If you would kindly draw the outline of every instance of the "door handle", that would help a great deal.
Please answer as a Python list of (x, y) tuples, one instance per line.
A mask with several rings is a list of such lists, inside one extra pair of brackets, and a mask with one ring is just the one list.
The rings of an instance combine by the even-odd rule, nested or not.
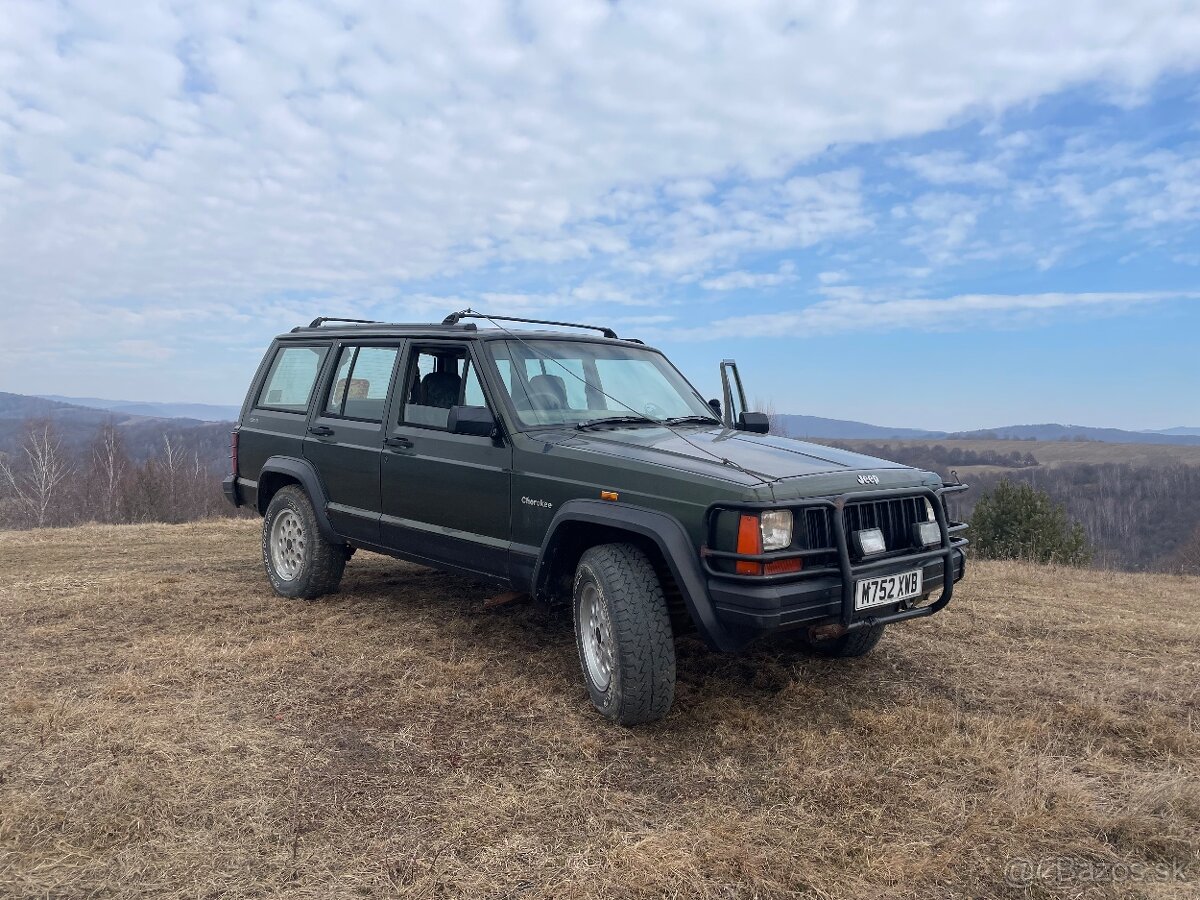
[(308, 430), (310, 434), (321, 437), (326, 436), (332, 436), (334, 433), (334, 429), (323, 425), (319, 425), (315, 426), (311, 426)]
[(399, 436), (392, 436), (385, 439), (384, 443), (386, 447), (411, 449), (413, 445), (412, 441), (405, 437)]

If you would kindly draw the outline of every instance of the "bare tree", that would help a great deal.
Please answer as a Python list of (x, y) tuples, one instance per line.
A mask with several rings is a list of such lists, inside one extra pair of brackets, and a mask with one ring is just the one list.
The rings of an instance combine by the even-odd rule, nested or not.
[(97, 494), (98, 518), (105, 522), (116, 522), (119, 517), (123, 479), (130, 464), (121, 433), (111, 421), (101, 426), (92, 445), (92, 478)]
[(761, 412), (767, 415), (770, 426), (770, 433), (774, 435), (783, 436), (787, 436), (776, 408), (774, 402), (757, 396), (754, 397), (750, 407), (751, 411)]
[(15, 468), (10, 458), (0, 456), (0, 480), (7, 484), (26, 523), (40, 528), (47, 525), (56, 493), (71, 472), (72, 468), (61, 448), (60, 440), (51, 423), (45, 420), (34, 420), (27, 425), (25, 438), (21, 448), (25, 465), (20, 469)]
[(1177, 551), (1174, 557), (1175, 569), (1179, 574), (1192, 575), (1200, 575), (1200, 525), (1198, 525), (1190, 537)]
[(166, 514), (163, 518), (167, 521), (177, 521), (179, 517), (179, 482), (183, 460), (181, 452), (173, 443), (169, 434), (163, 434), (164, 450), (162, 456), (162, 471), (166, 481), (165, 490), (167, 505)]

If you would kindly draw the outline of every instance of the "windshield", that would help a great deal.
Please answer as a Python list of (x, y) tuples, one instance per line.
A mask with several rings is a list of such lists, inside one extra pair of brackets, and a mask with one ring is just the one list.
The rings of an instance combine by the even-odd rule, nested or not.
[(505, 388), (523, 425), (579, 425), (605, 419), (640, 417), (658, 421), (686, 417), (716, 418), (711, 408), (661, 354), (651, 350), (583, 341), (532, 340), (528, 341), (507, 340), (488, 343)]

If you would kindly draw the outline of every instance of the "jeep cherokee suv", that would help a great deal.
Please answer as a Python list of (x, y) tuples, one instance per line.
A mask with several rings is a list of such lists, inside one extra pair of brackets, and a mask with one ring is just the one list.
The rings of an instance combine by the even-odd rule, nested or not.
[[(263, 514), (262, 551), (267, 577), (278, 595), (311, 599), (336, 590), (349, 557), (357, 547), (489, 581), (547, 603), (571, 602), (584, 682), (599, 712), (625, 725), (663, 717), (672, 704), (675, 681), (675, 635), (693, 629), (716, 650), (735, 651), (763, 634), (780, 633), (817, 653), (848, 658), (869, 652), (887, 625), (932, 614), (945, 607), (965, 569), (964, 525), (949, 521), (943, 497), (966, 486), (945, 484), (932, 473), (836, 449), (768, 435), (767, 416), (747, 411), (735, 364), (722, 362), (723, 401), (705, 401), (662, 353), (636, 340), (622, 340), (610, 329), (476, 314), (467, 309), (436, 325), (403, 325), (322, 318), (276, 338), (256, 373), (232, 436), (233, 473), (223, 482), (228, 500)], [(556, 328), (509, 329), (510, 320)], [(487, 319), (486, 329), (463, 319)]]

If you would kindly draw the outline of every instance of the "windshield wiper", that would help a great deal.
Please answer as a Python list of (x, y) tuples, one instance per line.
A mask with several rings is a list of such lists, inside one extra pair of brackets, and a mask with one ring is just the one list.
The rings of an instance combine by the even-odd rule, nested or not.
[(691, 423), (720, 425), (720, 420), (708, 416), (700, 415), (686, 415), (669, 418), (663, 421), (663, 424), (670, 425), (675, 425)]
[(605, 417), (597, 418), (581, 422), (576, 425), (576, 428), (582, 430), (604, 425), (654, 424), (662, 424), (656, 420), (644, 416), (634, 415), (623, 415), (621, 416)]

